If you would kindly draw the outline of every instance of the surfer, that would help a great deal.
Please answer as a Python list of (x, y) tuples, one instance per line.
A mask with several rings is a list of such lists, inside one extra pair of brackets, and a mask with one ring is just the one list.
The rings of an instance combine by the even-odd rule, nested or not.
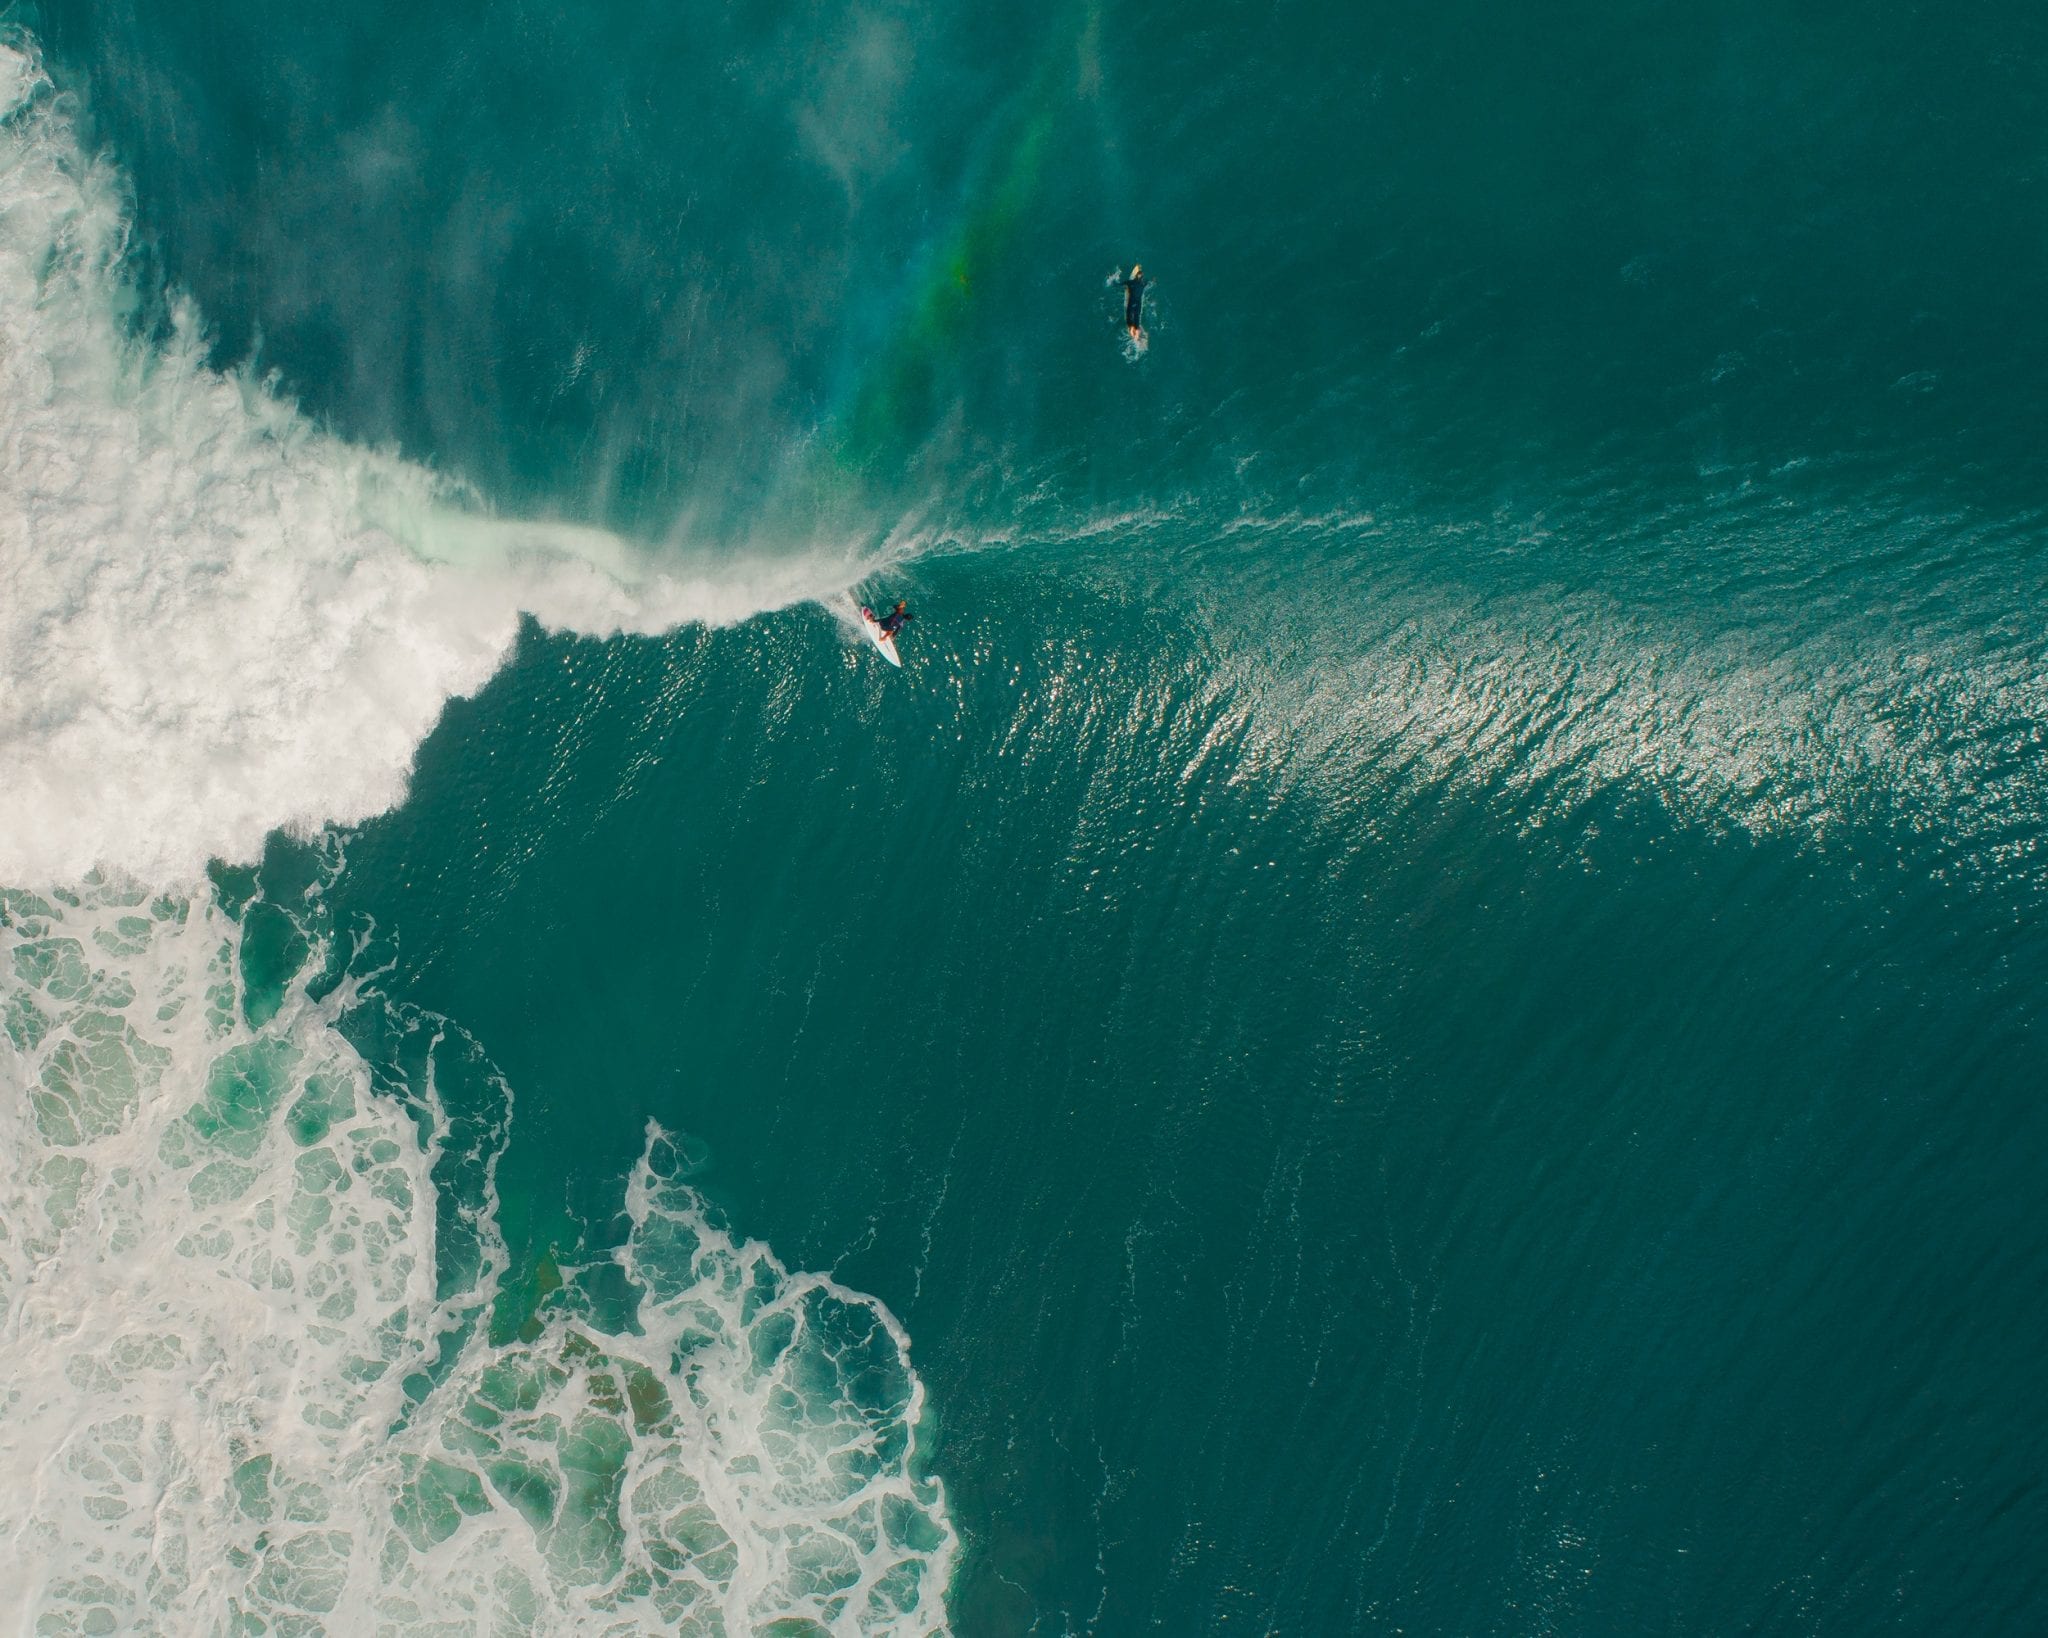
[(1141, 264), (1134, 264), (1129, 276), (1120, 281), (1125, 292), (1125, 324), (1132, 341), (1141, 343), (1144, 339), (1142, 321), (1145, 280)]
[(880, 619), (877, 624), (885, 636), (893, 639), (909, 621), (916, 617), (908, 611), (905, 600), (899, 600), (892, 611)]

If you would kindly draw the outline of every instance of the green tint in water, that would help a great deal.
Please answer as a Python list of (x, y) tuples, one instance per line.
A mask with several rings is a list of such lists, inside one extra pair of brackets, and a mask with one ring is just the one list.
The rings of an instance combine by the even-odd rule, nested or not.
[(187, 1113), (186, 1120), (204, 1144), (246, 1157), (267, 1137), (272, 1109), (283, 1090), (293, 1083), (301, 1055), (288, 1041), (266, 1037), (230, 1048), (216, 1062), (209, 1077), (205, 1098)]

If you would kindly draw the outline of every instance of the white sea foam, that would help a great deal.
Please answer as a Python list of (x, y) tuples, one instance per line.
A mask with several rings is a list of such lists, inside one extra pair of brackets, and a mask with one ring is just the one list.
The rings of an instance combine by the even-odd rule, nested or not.
[(373, 1083), (338, 1024), (366, 999), (347, 982), (316, 1001), (298, 980), (256, 1026), (239, 992), (239, 929), (194, 882), (208, 857), (251, 858), (270, 831), (361, 819), (401, 799), (416, 748), (450, 697), (478, 687), (506, 657), (521, 615), (592, 634), (730, 620), (847, 585), (855, 564), (787, 559), (696, 576), (660, 568), (603, 531), (494, 519), (421, 469), (325, 435), (258, 381), (208, 368), (196, 316), (178, 308), (168, 344), (138, 342), (127, 329), (121, 179), (81, 151), (63, 102), (19, 38), (0, 52), (0, 877), (0, 1002), (0, 1472), (0, 1628), (35, 1632), (544, 1633), (940, 1632), (955, 1541), (938, 1484), (912, 1474), (922, 1395), (900, 1326), (881, 1304), (730, 1237), (667, 1169), (659, 1133), (627, 1190), (631, 1235), (617, 1257), (636, 1302), (624, 1326), (562, 1289), (512, 1342), (492, 1342), (486, 1318), (505, 1272), (491, 1171), (509, 1119), (509, 1093), (483, 1127), (444, 1119), (432, 1074), (403, 1101)]
[[(208, 901), (93, 884), (80, 893), (0, 894), (0, 952), (11, 978), (0, 1045), (0, 1471), (0, 1627), (36, 1632), (745, 1632), (938, 1633), (955, 1543), (938, 1486), (911, 1471), (923, 1396), (900, 1327), (882, 1305), (818, 1275), (789, 1273), (764, 1245), (739, 1242), (711, 1223), (655, 1132), (625, 1197), (633, 1231), (618, 1260), (639, 1295), (635, 1328), (603, 1325), (565, 1289), (513, 1343), (493, 1343), (481, 1319), (504, 1266), (490, 1179), (502, 1121), (459, 1157), (430, 1072), (414, 1112), (380, 1091), (335, 1024), (362, 997), (346, 983), (317, 1003), (297, 984), (261, 1029), (237, 1005), (239, 929)], [(436, 1165), (466, 1158), (479, 1259), (437, 1259)]]
[(602, 530), (488, 517), (426, 471), (322, 433), (257, 379), (209, 369), (197, 315), (179, 304), (168, 343), (137, 342), (124, 322), (127, 215), (120, 177), (82, 152), (71, 120), (28, 48), (0, 45), (0, 616), (1, 882), (63, 882), (103, 866), (151, 879), (188, 878), (211, 856), (251, 858), (271, 830), (362, 820), (402, 798), (415, 750), (450, 697), (476, 690), (505, 659), (524, 612), (549, 626), (593, 633), (661, 631), (689, 621), (724, 622), (844, 587), (857, 571), (847, 559), (783, 558), (698, 574), (662, 567)]

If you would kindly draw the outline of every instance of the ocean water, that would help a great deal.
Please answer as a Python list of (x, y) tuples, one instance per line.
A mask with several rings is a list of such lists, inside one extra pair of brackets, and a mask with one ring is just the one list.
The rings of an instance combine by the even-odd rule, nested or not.
[[(2048, 23), (2026, 8), (1198, 4), (395, 6), (40, 0), (0, 16), (0, 1456), (0, 1625), (33, 1633), (2031, 1633), (2045, 1625), (2048, 981), (2048, 325), (2038, 316), (2048, 239)], [(900, 673), (861, 642), (846, 593), (913, 604)], [(1153, 280), (1144, 355), (1125, 346), (1113, 276), (1140, 260)]]

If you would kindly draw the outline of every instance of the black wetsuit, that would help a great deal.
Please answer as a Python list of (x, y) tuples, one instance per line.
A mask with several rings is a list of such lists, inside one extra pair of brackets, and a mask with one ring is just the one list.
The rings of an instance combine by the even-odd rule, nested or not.
[(895, 636), (914, 616), (909, 611), (893, 611), (879, 619), (877, 623), (884, 634), (891, 637)]
[(1142, 328), (1143, 293), (1147, 280), (1142, 276), (1133, 276), (1122, 281), (1126, 292), (1125, 323), (1131, 329)]

